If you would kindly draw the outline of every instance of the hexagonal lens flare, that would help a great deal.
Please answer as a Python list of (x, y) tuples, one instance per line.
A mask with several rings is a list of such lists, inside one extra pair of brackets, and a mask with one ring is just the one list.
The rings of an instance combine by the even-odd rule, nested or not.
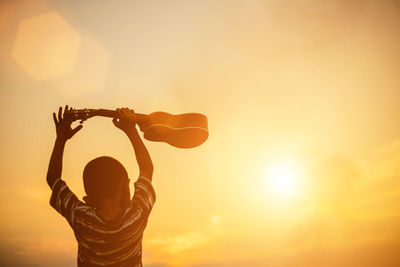
[(55, 77), (69, 73), (73, 71), (81, 39), (80, 35), (56, 12), (46, 13), (46, 14), (22, 20), (19, 26), (12, 52), (12, 56), (35, 80), (44, 80), (53, 77)]

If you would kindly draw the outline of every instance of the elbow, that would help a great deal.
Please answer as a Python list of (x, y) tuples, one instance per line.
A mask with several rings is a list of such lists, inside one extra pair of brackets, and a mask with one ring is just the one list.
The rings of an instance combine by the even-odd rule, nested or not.
[(140, 169), (140, 176), (143, 176), (147, 178), (151, 179), (153, 174), (153, 169), (154, 171), (153, 165), (149, 165), (151, 166), (147, 166), (144, 168)]
[(49, 175), (47, 175), (47, 179), (46, 177), (47, 183), (51, 189), (53, 187), (54, 183), (57, 179), (53, 176)]
[(46, 180), (48, 185), (51, 187), (53, 179), (49, 176), (47, 176)]

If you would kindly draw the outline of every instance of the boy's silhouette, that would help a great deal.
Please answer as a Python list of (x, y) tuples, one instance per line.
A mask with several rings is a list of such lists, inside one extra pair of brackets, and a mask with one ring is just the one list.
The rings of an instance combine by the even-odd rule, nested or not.
[[(84, 188), (87, 195), (83, 198), (86, 203), (79, 200), (71, 191), (61, 177), (63, 152), (66, 141), (82, 128), (82, 124), (73, 129), (71, 127), (72, 122), (64, 119), (61, 106), (58, 112), (58, 118), (54, 112), (53, 117), (56, 127), (57, 136), (51, 157), (47, 174), (47, 182), (52, 190), (50, 205), (66, 218), (73, 230), (78, 244), (78, 266), (142, 266), (141, 260), (142, 256), (142, 239), (149, 215), (155, 202), (155, 193), (151, 183), (153, 171), (153, 166), (150, 156), (135, 127), (135, 113), (127, 108), (117, 109), (117, 115), (113, 120), (114, 125), (126, 133), (133, 145), (140, 172), (139, 177), (135, 184), (135, 193), (130, 199), (129, 181), (127, 173), (122, 164), (110, 157), (99, 157), (89, 162), (86, 166), (83, 173)], [(69, 109), (66, 105), (64, 113)]]

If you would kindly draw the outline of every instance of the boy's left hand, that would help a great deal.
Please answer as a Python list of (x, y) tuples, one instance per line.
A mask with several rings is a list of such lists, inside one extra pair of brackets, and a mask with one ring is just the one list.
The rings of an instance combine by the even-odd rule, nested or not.
[(57, 139), (61, 141), (66, 141), (76, 134), (83, 126), (81, 125), (78, 126), (73, 129), (71, 127), (72, 121), (64, 118), (65, 113), (68, 109), (68, 105), (66, 105), (63, 113), (62, 111), (62, 107), (59, 107), (58, 116), (58, 120), (55, 113), (53, 113), (53, 118), (55, 123), (57, 135)]

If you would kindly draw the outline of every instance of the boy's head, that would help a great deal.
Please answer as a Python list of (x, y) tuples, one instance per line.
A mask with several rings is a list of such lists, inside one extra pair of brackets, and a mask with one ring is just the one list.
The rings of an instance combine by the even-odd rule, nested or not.
[(94, 206), (99, 206), (103, 202), (112, 199), (119, 198), (123, 202), (128, 198), (130, 198), (128, 174), (122, 164), (114, 158), (106, 156), (102, 156), (91, 160), (85, 167), (83, 173), (84, 188), (87, 195), (85, 201)]

